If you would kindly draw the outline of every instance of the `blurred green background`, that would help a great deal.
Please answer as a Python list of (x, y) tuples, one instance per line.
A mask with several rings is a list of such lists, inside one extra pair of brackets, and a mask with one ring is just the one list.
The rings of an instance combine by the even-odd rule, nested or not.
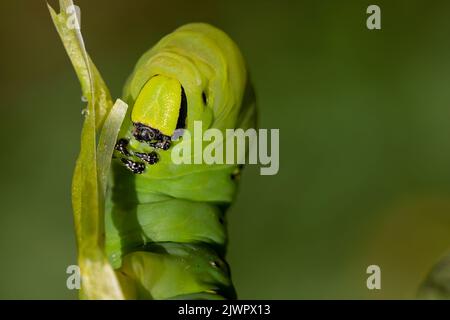
[[(239, 298), (292, 299), (319, 298), (413, 298), (418, 286), (431, 267), (450, 247), (450, 1), (238, 1), (130, 0), (124, 1), (80, 0), (82, 28), (89, 52), (116, 97), (139, 56), (161, 37), (186, 22), (205, 21), (224, 29), (239, 45), (247, 60), (258, 94), (261, 128), (280, 128), (280, 170), (277, 176), (259, 176), (259, 167), (249, 167), (244, 173), (238, 199), (229, 214), (230, 243), (228, 256)], [(71, 176), (78, 150), (83, 106), (79, 85), (43, 1), (17, 0), (0, 2), (0, 81), (1, 98), (0, 131), (2, 141), (0, 163), (0, 299), (73, 299), (78, 294), (66, 288), (66, 267), (77, 262), (70, 199)], [(382, 31), (371, 31), (365, 27), (368, 4), (379, 4), (382, 14)], [(372, 264), (380, 265), (382, 274), (382, 290), (369, 291), (366, 287), (366, 267)]]

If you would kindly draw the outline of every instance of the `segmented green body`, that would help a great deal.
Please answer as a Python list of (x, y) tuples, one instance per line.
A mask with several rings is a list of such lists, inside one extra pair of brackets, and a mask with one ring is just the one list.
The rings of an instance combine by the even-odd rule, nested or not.
[[(153, 77), (159, 75), (178, 80), (184, 91), (187, 109), (184, 128), (192, 132), (195, 121), (202, 121), (203, 129), (216, 128), (222, 131), (226, 129), (255, 127), (255, 101), (243, 58), (237, 46), (225, 33), (207, 24), (196, 23), (183, 26), (166, 36), (140, 58), (124, 89), (124, 100), (130, 106), (117, 141), (126, 141), (125, 150), (115, 151), (106, 209), (106, 248), (109, 259), (131, 297), (156, 299), (179, 298), (236, 298), (228, 267), (224, 259), (227, 241), (225, 212), (235, 196), (240, 166), (224, 164), (174, 164), (171, 158), (171, 149), (181, 141), (172, 142), (168, 150), (153, 147), (144, 141), (138, 141), (133, 134), (136, 128), (131, 119), (132, 108), (146, 83)], [(141, 171), (133, 173), (124, 166), (125, 161), (142, 164)], [(151, 165), (135, 154), (154, 154), (158, 161)]]

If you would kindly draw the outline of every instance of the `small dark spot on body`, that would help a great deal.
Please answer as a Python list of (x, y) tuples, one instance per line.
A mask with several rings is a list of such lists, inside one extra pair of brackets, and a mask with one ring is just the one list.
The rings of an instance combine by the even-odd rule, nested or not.
[(207, 105), (207, 99), (205, 91), (202, 91), (202, 100), (204, 105)]
[(218, 268), (224, 270), (226, 269), (226, 267), (222, 261), (220, 260), (212, 260), (214, 261), (210, 261), (210, 265), (215, 268)]
[(243, 170), (244, 166), (243, 164), (239, 164), (233, 171), (230, 176), (232, 180), (237, 181), (240, 179), (242, 168)]
[(142, 124), (140, 123), (134, 123), (134, 125), (133, 136), (140, 142), (149, 142), (155, 140), (159, 140), (161, 135), (161, 134), (158, 130)]

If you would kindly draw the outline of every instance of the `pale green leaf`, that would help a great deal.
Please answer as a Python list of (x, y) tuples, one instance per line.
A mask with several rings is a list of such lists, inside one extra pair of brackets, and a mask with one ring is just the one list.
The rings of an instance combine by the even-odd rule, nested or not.
[(127, 111), (128, 105), (120, 99), (117, 99), (110, 112), (101, 131), (97, 148), (97, 169), (99, 181), (103, 195), (105, 197), (106, 189), (107, 179), (113, 152), (118, 134)]
[[(126, 105), (119, 101), (110, 113), (112, 104), (109, 92), (98, 71), (88, 56), (80, 30), (80, 24), (75, 12), (72, 0), (60, 0), (60, 11), (59, 15), (49, 6), (50, 13), (56, 27), (74, 67), (81, 84), (83, 96), (87, 99), (88, 103), (81, 135), (81, 147), (74, 174), (72, 188), (72, 197), (75, 226), (77, 237), (79, 266), (81, 270), (83, 296), (89, 299), (123, 299), (124, 296), (118, 279), (104, 252), (104, 214), (103, 209), (105, 197), (106, 177), (110, 165), (112, 152), (119, 128), (126, 111)], [(101, 144), (97, 147), (96, 136), (101, 131)]]
[(94, 93), (97, 98), (92, 102), (96, 111), (96, 128), (99, 129), (102, 125), (112, 105), (110, 93), (99, 72), (93, 63), (86, 51), (85, 45), (79, 28), (80, 24), (75, 13), (75, 7), (72, 0), (60, 0), (60, 13), (58, 14), (48, 5), (49, 10), (55, 26), (75, 70), (81, 85), (83, 95), (88, 101)]

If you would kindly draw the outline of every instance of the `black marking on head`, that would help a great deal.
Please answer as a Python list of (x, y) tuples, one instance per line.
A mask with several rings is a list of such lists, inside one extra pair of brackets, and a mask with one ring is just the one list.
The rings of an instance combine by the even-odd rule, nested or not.
[(161, 142), (161, 149), (166, 150), (168, 150), (170, 148), (171, 144), (171, 137), (165, 136), (164, 136)]
[(169, 150), (171, 143), (171, 137), (163, 134), (158, 130), (145, 125), (140, 123), (133, 123), (134, 126), (133, 135), (139, 142), (147, 142), (151, 147), (158, 148), (164, 150)]
[(206, 106), (207, 104), (207, 97), (205, 91), (202, 91), (202, 100), (204, 105)]
[(159, 161), (159, 157), (157, 153), (153, 151), (149, 153), (135, 153), (135, 156), (143, 160), (151, 165), (155, 164)]
[(116, 150), (122, 154), (129, 157), (130, 153), (127, 148), (129, 141), (126, 139), (122, 138), (116, 142), (115, 149)]
[(140, 123), (134, 123), (134, 126), (133, 135), (136, 139), (137, 140), (141, 142), (149, 142), (155, 140), (160, 140), (161, 135), (162, 135), (159, 130), (150, 127)]
[(181, 97), (181, 101), (179, 115), (177, 122), (176, 129), (182, 128), (182, 129), (186, 128), (187, 107), (187, 98), (183, 87), (180, 88), (182, 88)]
[(158, 142), (149, 143), (150, 146), (156, 148), (162, 149), (163, 150), (167, 150), (170, 148), (171, 142), (171, 137), (170, 137), (163, 135), (162, 134), (161, 140), (157, 141)]
[(141, 174), (143, 173), (145, 169), (145, 165), (144, 163), (136, 162), (133, 161), (125, 158), (121, 158), (122, 163), (124, 163), (127, 168), (132, 172), (136, 174)]

